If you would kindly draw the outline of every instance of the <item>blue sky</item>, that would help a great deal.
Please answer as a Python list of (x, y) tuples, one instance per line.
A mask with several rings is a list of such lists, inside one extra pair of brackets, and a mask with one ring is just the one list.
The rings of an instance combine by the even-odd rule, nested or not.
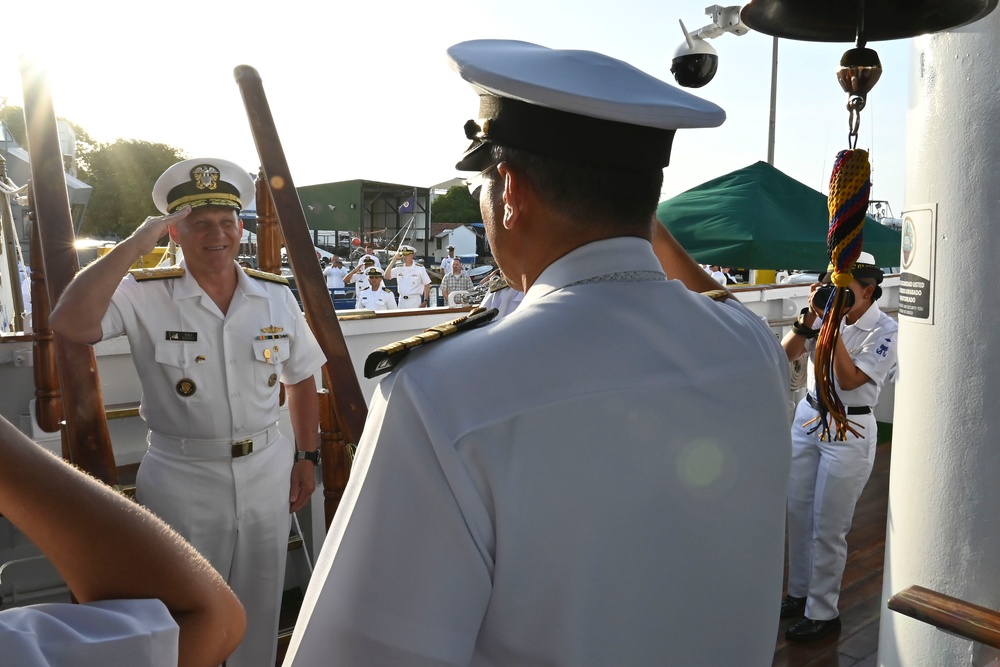
[[(232, 69), (248, 63), (260, 71), (296, 186), (358, 178), (428, 186), (459, 175), (452, 166), (466, 144), (461, 126), (477, 112), (477, 96), (448, 66), (444, 50), (455, 42), (479, 38), (520, 39), (549, 47), (600, 50), (670, 82), (671, 57), (682, 38), (678, 18), (692, 31), (708, 23), (704, 0), (602, 0), (506, 0), (502, 3), (473, 0), (425, 0), (343, 3), (232, 1), (205, 3), (92, 1), (69, 11), (63, 2), (38, 0), (20, 5), (17, 31), (7, 31), (0, 49), (0, 96), (20, 105), (19, 54), (30, 54), (47, 65), (57, 111), (105, 142), (121, 137), (168, 143), (191, 155), (224, 157), (255, 170), (258, 162)], [(724, 173), (766, 159), (772, 38), (752, 32), (742, 37), (726, 35), (710, 41), (720, 54), (719, 73), (711, 84), (694, 92), (723, 106), (729, 118), (721, 128), (679, 131), (663, 188), (664, 199)], [(846, 98), (834, 74), (847, 44), (817, 44), (780, 40), (775, 167), (825, 193), (833, 158), (847, 143)], [(887, 199), (898, 216), (903, 202), (905, 124), (912, 43), (907, 40), (869, 44), (878, 51), (885, 71), (862, 115), (859, 147), (872, 150), (873, 199)]]

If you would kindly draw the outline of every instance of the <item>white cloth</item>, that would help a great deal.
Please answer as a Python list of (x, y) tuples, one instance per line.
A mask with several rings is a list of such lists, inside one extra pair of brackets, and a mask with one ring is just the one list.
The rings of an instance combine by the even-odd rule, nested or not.
[(524, 298), (525, 293), (519, 290), (506, 286), (498, 290), (488, 292), (480, 304), (480, 306), (487, 309), (494, 308), (498, 309), (497, 319), (504, 317), (514, 311)]
[(356, 308), (361, 309), (367, 309), (375, 311), (394, 310), (398, 309), (394, 294), (386, 288), (383, 287), (378, 290), (374, 290), (370, 288), (358, 291), (356, 302)]
[[(397, 264), (386, 274), (386, 279), (395, 279), (399, 296), (399, 307), (404, 308), (408, 307), (414, 308), (419, 306), (420, 299), (424, 296), (424, 287), (430, 284), (430, 279), (424, 267), (415, 263), (409, 266)], [(409, 298), (409, 303), (402, 297), (416, 297), (415, 301)]]
[(446, 255), (442, 260), (441, 265), (441, 271), (443, 276), (446, 276), (452, 273), (453, 262), (457, 259)]
[(352, 276), (350, 280), (351, 284), (355, 285), (355, 294), (357, 295), (361, 290), (370, 289), (371, 285), (368, 276), (360, 272)]
[(725, 274), (720, 271), (713, 271), (711, 274), (712, 278), (721, 285), (726, 285), (727, 281), (726, 280)]
[(338, 289), (342, 290), (345, 289), (345, 283), (344, 278), (349, 272), (347, 268), (330, 265), (330, 266), (323, 270), (323, 274), (326, 278), (327, 288), (331, 290)]
[(44, 604), (0, 610), (0, 663), (14, 667), (104, 667), (116, 665), (133, 665), (137, 667), (176, 667), (178, 659), (178, 627), (162, 602), (154, 599), (141, 600), (116, 600), (95, 602), (87, 604)]
[[(855, 425), (860, 437), (848, 434), (846, 441), (821, 442), (819, 430), (809, 433), (814, 424), (804, 425), (818, 416), (818, 412), (804, 398), (797, 406), (792, 428), (792, 463), (788, 494), (789, 573), (787, 591), (790, 596), (807, 598), (805, 616), (814, 620), (829, 620), (838, 616), (839, 593), (847, 556), (846, 536), (852, 523), (855, 506), (871, 473), (877, 441), (877, 424), (873, 413), (847, 416)], [(847, 392), (837, 385), (838, 395), (845, 406), (874, 407), (887, 376), (896, 366), (898, 324), (874, 304), (852, 325), (841, 324), (841, 336), (845, 346), (858, 369), (866, 373), (872, 381)], [(809, 372), (808, 394), (816, 396), (814, 374)], [(807, 350), (815, 356), (815, 339), (806, 341)]]
[[(150, 448), (139, 467), (136, 498), (166, 521), (199, 550), (226, 579), (246, 608), (249, 626), (244, 639), (228, 662), (229, 667), (273, 665), (289, 525), (288, 498), (293, 446), (272, 427), (279, 420), (279, 380), (292, 385), (314, 374), (326, 360), (287, 286), (249, 277), (240, 269), (238, 285), (225, 316), (189, 273), (179, 278), (139, 281), (128, 275), (122, 280), (102, 321), (104, 339), (127, 333), (143, 390), (140, 412), (150, 429)], [(197, 439), (233, 443), (271, 428), (253, 454), (235, 459), (208, 456)], [(160, 435), (196, 440), (183, 452), (170, 450)]]
[[(347, 489), (318, 560), (284, 665), (647, 665), (656, 664), (771, 665), (782, 576), (785, 496), (790, 450), (787, 407), (788, 365), (774, 335), (735, 302), (717, 303), (666, 280), (647, 241), (621, 238), (587, 244), (547, 267), (517, 309), (503, 320), (415, 349), (377, 388)], [(475, 392), (458, 392), (441, 402), (439, 387), (458, 374), (491, 379)], [(622, 270), (623, 266), (645, 274), (647, 282), (573, 282)], [(718, 386), (749, 386), (755, 390), (721, 407)]]

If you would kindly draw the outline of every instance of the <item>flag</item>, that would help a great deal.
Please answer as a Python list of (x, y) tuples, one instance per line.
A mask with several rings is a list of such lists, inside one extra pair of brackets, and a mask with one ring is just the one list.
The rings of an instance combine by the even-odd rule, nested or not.
[(400, 214), (413, 213), (415, 210), (415, 198), (411, 196), (397, 209)]

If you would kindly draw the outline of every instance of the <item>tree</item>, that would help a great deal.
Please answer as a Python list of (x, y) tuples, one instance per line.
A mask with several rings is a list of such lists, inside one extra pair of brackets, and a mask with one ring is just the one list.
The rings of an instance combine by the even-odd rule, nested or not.
[(436, 198), (431, 205), (433, 222), (466, 224), (473, 222), (480, 222), (482, 218), (478, 201), (473, 198), (465, 186), (453, 186), (443, 195)]
[(121, 139), (109, 144), (100, 144), (80, 156), (81, 166), (78, 178), (94, 187), (80, 231), (80, 235), (127, 237), (146, 216), (159, 214), (152, 202), (150, 194), (155, 181), (168, 167), (184, 158), (182, 151), (165, 144), (134, 140)]
[(25, 123), (22, 107), (16, 106), (3, 106), (0, 110), (0, 119), (7, 128), (15, 142), (23, 148), (27, 147)]

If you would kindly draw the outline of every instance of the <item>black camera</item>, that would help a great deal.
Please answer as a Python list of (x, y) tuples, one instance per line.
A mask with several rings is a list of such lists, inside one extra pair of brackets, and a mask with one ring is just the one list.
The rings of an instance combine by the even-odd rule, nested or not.
[[(828, 303), (836, 287), (831, 284), (824, 284), (817, 289), (813, 294), (811, 298), (811, 305), (817, 310), (821, 312), (825, 311)], [(854, 306), (855, 296), (852, 290), (847, 290), (846, 306), (847, 310)]]

